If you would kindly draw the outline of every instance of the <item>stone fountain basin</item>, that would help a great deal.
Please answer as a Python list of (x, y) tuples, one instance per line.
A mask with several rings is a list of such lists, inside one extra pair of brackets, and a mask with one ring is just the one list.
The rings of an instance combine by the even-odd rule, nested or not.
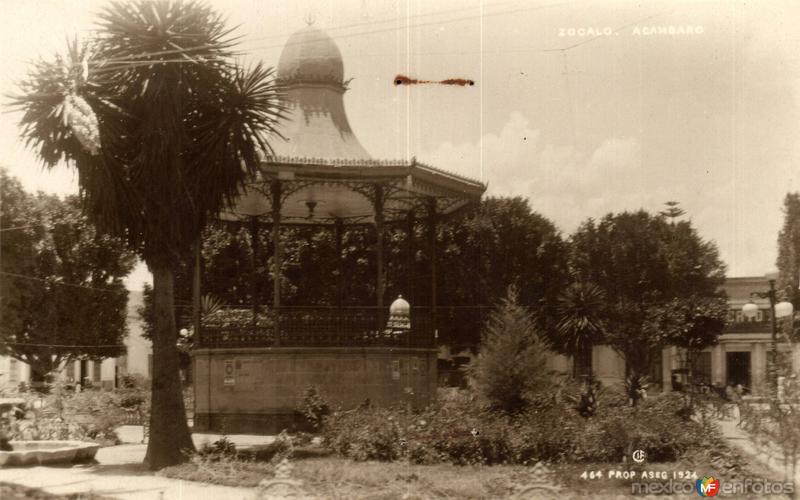
[(76, 441), (16, 441), (9, 444), (13, 447), (13, 451), (0, 451), (0, 466), (14, 466), (60, 464), (67, 464), (88, 461), (94, 458), (100, 446), (96, 443)]

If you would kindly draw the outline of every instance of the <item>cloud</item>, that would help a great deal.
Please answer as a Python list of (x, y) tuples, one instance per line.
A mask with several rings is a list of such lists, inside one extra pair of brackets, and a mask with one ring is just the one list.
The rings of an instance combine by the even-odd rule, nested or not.
[[(480, 142), (458, 144), (446, 143), (420, 156), (421, 160), (472, 177), (479, 177), (483, 158), (483, 180), (488, 183), (488, 194), (507, 196), (520, 195), (529, 198), (532, 208), (550, 219), (566, 234), (572, 233), (586, 218), (600, 218), (610, 212), (644, 209), (653, 213), (663, 209), (665, 201), (678, 200), (703, 238), (717, 243), (722, 259), (728, 262), (731, 275), (757, 275), (767, 271), (771, 259), (765, 256), (771, 249), (752, 246), (763, 239), (740, 228), (744, 199), (736, 194), (736, 180), (729, 175), (712, 175), (713, 170), (690, 169), (681, 172), (645, 161), (642, 144), (634, 137), (608, 137), (591, 150), (581, 151), (574, 148), (545, 143), (543, 136), (520, 112), (513, 112), (499, 132), (485, 134)], [(767, 228), (759, 228), (767, 236), (772, 234)]]
[(456, 144), (444, 143), (435, 150), (421, 155), (422, 160), (476, 178), (483, 172), (483, 180), (488, 183), (488, 195), (518, 195), (528, 197), (534, 209), (551, 219), (564, 231), (572, 231), (587, 217), (600, 217), (610, 211), (658, 207), (668, 199), (667, 194), (652, 186), (642, 189), (650, 180), (641, 167), (641, 147), (635, 139), (630, 137), (610, 137), (592, 151), (585, 152), (566, 147), (545, 143), (541, 131), (532, 127), (528, 119), (519, 112), (513, 112), (499, 133), (486, 133), (480, 142)]

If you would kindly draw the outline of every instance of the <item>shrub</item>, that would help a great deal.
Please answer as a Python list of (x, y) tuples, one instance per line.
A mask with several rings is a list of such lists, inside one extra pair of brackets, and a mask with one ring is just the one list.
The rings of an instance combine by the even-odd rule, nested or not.
[(129, 394), (122, 397), (119, 402), (120, 407), (126, 409), (134, 409), (140, 407), (146, 401), (145, 397), (139, 394)]
[[(207, 327), (219, 328), (252, 326), (253, 313), (251, 309), (243, 308), (219, 308), (202, 316), (202, 326)], [(256, 317), (256, 326), (260, 328), (268, 328), (273, 326), (273, 316), (267, 311), (262, 311)]]
[(252, 448), (238, 451), (236, 456), (239, 460), (259, 462), (277, 462), (290, 455), (293, 449), (292, 445), (286, 440), (278, 438), (270, 444), (257, 446)]
[(319, 431), (322, 427), (325, 417), (330, 414), (330, 406), (326, 400), (321, 396), (319, 389), (315, 386), (308, 386), (304, 392), (301, 405), (300, 412), (315, 431)]
[(71, 440), (94, 441), (103, 444), (119, 444), (116, 428), (125, 423), (127, 411), (137, 407), (149, 408), (149, 395), (145, 389), (139, 388), (125, 389), (114, 391), (83, 391), (77, 394), (67, 390), (63, 384), (57, 383), (53, 387), (52, 393), (43, 398), (32, 395), (26, 395), (27, 401), (25, 407), (29, 409), (12, 421), (7, 432), (12, 439), (31, 440)]
[(530, 464), (538, 461), (579, 463), (584, 462), (618, 463), (637, 449), (644, 450), (652, 462), (674, 461), (703, 449), (713, 449), (720, 434), (713, 428), (693, 420), (686, 421), (678, 414), (683, 405), (682, 395), (667, 394), (641, 401), (636, 407), (623, 404), (601, 408), (593, 418), (588, 419), (581, 417), (572, 402), (554, 399), (547, 405), (532, 407), (525, 412), (512, 415), (492, 411), (475, 404), (475, 398), (462, 392), (461, 397), (449, 399), (420, 412), (410, 412), (406, 409), (366, 408), (334, 413), (327, 419), (323, 431), (323, 443), (336, 453), (357, 460), (379, 460), (384, 461), (407, 460), (413, 463), (492, 464), (503, 463)]
[(224, 459), (233, 459), (237, 457), (237, 451), (235, 443), (229, 440), (227, 436), (224, 436), (210, 444), (206, 443), (197, 451), (197, 455), (201, 458), (208, 461), (218, 461)]
[(272, 443), (265, 445), (256, 446), (240, 450), (226, 435), (211, 443), (204, 443), (195, 454), (195, 461), (204, 463), (226, 461), (253, 462), (269, 462), (276, 464), (287, 458), (291, 458), (294, 452), (295, 438), (283, 430)]
[(550, 353), (545, 337), (537, 333), (534, 321), (530, 313), (518, 303), (515, 289), (510, 287), (507, 296), (490, 315), (483, 332), (480, 352), (477, 359), (466, 368), (472, 386), (490, 408), (510, 413), (521, 412), (531, 405), (537, 394), (545, 393), (554, 388), (552, 373), (547, 364)]
[(119, 383), (121, 389), (149, 389), (150, 384), (149, 380), (141, 375), (137, 374), (123, 374), (120, 378), (120, 385)]
[[(564, 412), (571, 411), (560, 405), (544, 410), (537, 410), (513, 417), (500, 412), (494, 412), (475, 404), (475, 399), (464, 393), (458, 398), (453, 398), (420, 412), (410, 412), (406, 409), (366, 408), (334, 413), (326, 421), (323, 433), (323, 443), (335, 452), (356, 460), (376, 460), (389, 461), (403, 459), (423, 464), (444, 462), (463, 465), (472, 464), (525, 463), (531, 460), (558, 460), (569, 452), (569, 433), (553, 433), (552, 422), (557, 418), (563, 421)], [(577, 413), (569, 418), (577, 420)]]

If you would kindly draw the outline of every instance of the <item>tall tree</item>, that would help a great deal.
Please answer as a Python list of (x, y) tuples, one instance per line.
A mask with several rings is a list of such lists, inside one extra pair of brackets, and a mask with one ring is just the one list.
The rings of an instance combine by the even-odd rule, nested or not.
[(723, 328), (726, 309), (724, 294), (721, 290), (725, 269), (714, 243), (703, 240), (688, 221), (668, 222), (665, 215), (655, 216), (643, 211), (607, 215), (599, 222), (590, 219), (583, 223), (571, 238), (570, 267), (578, 281), (595, 283), (602, 291), (606, 299), (601, 315), (606, 328), (605, 340), (625, 357), (628, 373), (634, 377), (647, 376), (652, 354), (665, 345), (677, 345), (697, 350), (714, 343)]
[[(794, 306), (796, 312), (800, 311), (800, 193), (787, 193), (784, 202), (784, 223), (778, 237), (778, 249), (777, 266), (779, 274), (777, 288), (783, 291)], [(796, 339), (800, 331), (800, 321), (796, 320), (792, 322), (784, 322), (791, 331), (792, 337)], [(800, 314), (795, 314), (796, 318), (800, 317)]]
[[(495, 306), (505, 297), (509, 286), (515, 286), (518, 302), (531, 311), (540, 329), (548, 331), (547, 323), (552, 316), (558, 296), (568, 282), (567, 265), (567, 246), (560, 233), (551, 221), (532, 210), (527, 199), (519, 197), (488, 197), (463, 216), (449, 220), (439, 230), (439, 302), (443, 305), (474, 305)], [(468, 317), (460, 312), (448, 321), (441, 321), (443, 340), (457, 344), (476, 345), (480, 342), (480, 321), (467, 322)], [(423, 304), (428, 300), (427, 286), (425, 282), (420, 293)], [(478, 315), (474, 318), (484, 320), (486, 315)]]
[(98, 359), (117, 356), (124, 352), (122, 341), (126, 333), (127, 291), (121, 279), (132, 270), (135, 258), (120, 239), (98, 234), (81, 212), (77, 198), (71, 196), (65, 200), (42, 194), (34, 197), (25, 192), (17, 180), (10, 177), (0, 168), (0, 198), (3, 202), (0, 214), (1, 245), (0, 262), (2, 290), (0, 297), (0, 351), (30, 365), (34, 382), (44, 381), (65, 362), (81, 358)]
[(193, 445), (186, 421), (179, 376), (173, 290), (174, 270), (189, 257), (208, 218), (216, 216), (234, 198), (259, 165), (259, 150), (269, 151), (266, 138), (281, 115), (280, 95), (269, 70), (259, 65), (247, 70), (234, 65), (230, 32), (219, 14), (204, 4), (193, 1), (140, 0), (131, 3), (111, 2), (99, 15), (99, 28), (89, 47), (70, 42), (66, 56), (36, 63), (15, 102), (22, 111), (23, 135), (48, 167), (64, 161), (77, 167), (82, 199), (88, 215), (101, 231), (125, 237), (131, 247), (145, 260), (154, 276), (154, 353), (150, 437), (145, 461), (154, 469), (184, 461)]
[(679, 207), (680, 203), (676, 201), (666, 201), (665, 204), (666, 208), (658, 213), (667, 218), (671, 222), (675, 222), (675, 220), (685, 214), (685, 211)]

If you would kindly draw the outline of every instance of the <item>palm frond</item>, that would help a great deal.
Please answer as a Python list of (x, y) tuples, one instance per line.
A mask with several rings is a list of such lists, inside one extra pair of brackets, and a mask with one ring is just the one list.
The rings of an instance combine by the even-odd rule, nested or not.
[(177, 263), (198, 237), (207, 217), (215, 215), (230, 202), (257, 168), (261, 152), (270, 152), (269, 140), (280, 138), (275, 126), (285, 115), (281, 88), (276, 84), (272, 70), (259, 65), (245, 70), (232, 63), (234, 37), (221, 16), (204, 3), (192, 1), (140, 0), (133, 2), (112, 1), (99, 15), (99, 32), (91, 44), (68, 43), (66, 54), (36, 64), (12, 104), (23, 113), (21, 123), (23, 137), (49, 167), (64, 160), (77, 166), (84, 205), (101, 230), (126, 237), (145, 259), (167, 259)]
[(604, 304), (604, 294), (600, 288), (591, 283), (577, 282), (568, 286), (558, 299), (556, 307), (557, 320), (556, 327), (562, 349), (573, 354), (579, 352), (582, 348), (599, 340), (605, 329), (605, 325), (601, 315)]
[[(277, 129), (277, 123), (285, 118), (287, 109), (283, 99), (283, 88), (276, 83), (273, 70), (260, 63), (251, 68), (234, 67), (220, 87), (206, 87), (197, 96), (197, 111), (191, 118), (192, 154), (197, 160), (196, 165), (200, 177), (214, 180), (214, 184), (206, 187), (215, 191), (224, 185), (226, 193), (225, 202), (231, 203), (242, 187), (244, 181), (254, 175), (261, 157), (258, 153), (269, 154), (273, 151), (267, 139), (284, 140)], [(206, 191), (202, 185), (199, 190)]]

